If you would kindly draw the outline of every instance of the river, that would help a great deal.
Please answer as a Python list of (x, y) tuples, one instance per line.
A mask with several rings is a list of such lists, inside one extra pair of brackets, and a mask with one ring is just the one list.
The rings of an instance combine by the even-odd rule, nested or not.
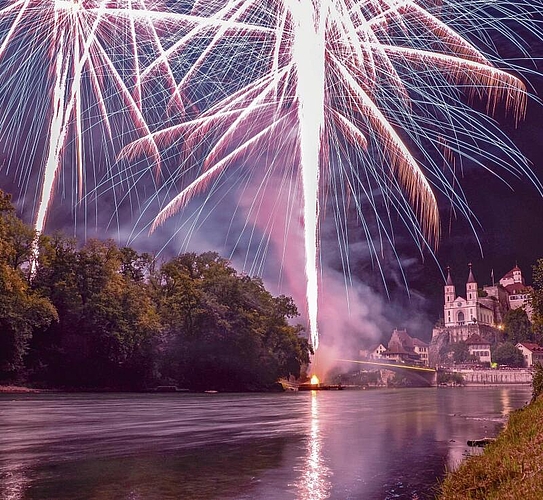
[(504, 387), (431, 388), (386, 390), (308, 392), (276, 394), (59, 394), (0, 395), (0, 498), (4, 500), (49, 499), (53, 500), (108, 499), (305, 499), (421, 499), (434, 497), (436, 485), (446, 471), (457, 466), (468, 451), (466, 440), (496, 435), (510, 412), (530, 399), (530, 387)]

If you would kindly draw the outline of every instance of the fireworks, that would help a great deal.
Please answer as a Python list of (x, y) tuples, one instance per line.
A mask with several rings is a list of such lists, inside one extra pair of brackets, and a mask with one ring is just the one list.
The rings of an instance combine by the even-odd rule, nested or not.
[[(127, 0), (122, 2), (71, 0), (41, 1), (26, 0), (0, 3), (0, 102), (3, 114), (1, 126), (4, 135), (3, 148), (10, 161), (16, 156), (20, 182), (27, 188), (31, 182), (33, 171), (29, 166), (40, 162), (35, 227), (39, 234), (43, 230), (58, 177), (63, 166), (72, 170), (74, 200), (80, 201), (86, 193), (88, 182), (92, 187), (99, 165), (110, 166), (122, 145), (151, 132), (149, 124), (150, 109), (156, 112), (156, 96), (146, 97), (145, 90), (155, 91), (158, 87), (144, 77), (145, 65), (163, 55), (164, 51), (156, 25), (166, 14), (148, 8), (144, 0)], [(161, 65), (162, 91), (173, 90), (173, 76)]]
[[(287, 189), (301, 193), (308, 317), (313, 347), (318, 348), (319, 226), (328, 208), (333, 210), (340, 246), (347, 247), (348, 235), (347, 211), (356, 213), (372, 251), (377, 252), (369, 219), (376, 225), (377, 241), (392, 241), (392, 212), (407, 225), (420, 247), (439, 239), (439, 218), (435, 193), (442, 193), (463, 216), (471, 214), (455, 179), (465, 160), (492, 170), (497, 162), (515, 175), (530, 175), (521, 156), (486, 116), (509, 116), (514, 123), (523, 117), (528, 93), (520, 79), (502, 69), (492, 50), (495, 38), (505, 39), (521, 53), (528, 50), (516, 32), (540, 33), (536, 15), (543, 7), (540, 1), (460, 0), (220, 0), (164, 2), (91, 2), (65, 1), (35, 2), (19, 0), (1, 8), (0, 80), (4, 88), (25, 90), (14, 99), (38, 102), (44, 92), (49, 96), (48, 109), (38, 116), (39, 130), (47, 130), (48, 142), (36, 228), (41, 231), (56, 176), (69, 149), (79, 178), (75, 191), (81, 196), (92, 160), (84, 148), (85, 134), (96, 135), (95, 128), (111, 143), (110, 157), (123, 147), (122, 162), (144, 155), (157, 174), (156, 197), (164, 193), (170, 198), (151, 225), (153, 230), (200, 193), (217, 185), (230, 167), (258, 165), (262, 193), (276, 178), (294, 178)], [(36, 75), (35, 64), (45, 61), (46, 65), (37, 90), (11, 78), (13, 63), (21, 62), (20, 74)], [(11, 136), (28, 136), (25, 124), (3, 119), (2, 129)], [(115, 188), (123, 177), (123, 170), (108, 179)], [(160, 177), (160, 164), (175, 165)], [(185, 182), (178, 195), (169, 195), (179, 182)], [(348, 268), (348, 251), (342, 248), (344, 267)], [(1, 92), (4, 109), (13, 103)], [(117, 122), (118, 109), (126, 118)]]
[[(471, 98), (490, 115), (499, 108), (517, 121), (523, 117), (527, 93), (521, 80), (499, 68), (461, 32), (484, 40), (488, 35), (483, 23), (494, 23), (499, 35), (508, 35), (502, 16), (512, 17), (516, 12), (518, 26), (531, 27), (529, 7), (493, 2), (429, 2), (362, 0), (233, 1), (195, 2), (192, 15), (225, 23), (203, 42), (200, 56), (183, 78), (179, 88), (185, 90), (193, 77), (205, 86), (206, 61), (221, 61), (225, 70), (213, 72), (213, 80), (221, 82), (226, 95), (213, 101), (194, 118), (137, 141), (129, 151), (133, 154), (151, 141), (167, 146), (181, 140), (185, 152), (206, 144), (202, 172), (165, 206), (153, 223), (153, 230), (221, 176), (230, 165), (246, 161), (254, 149), (278, 150), (288, 142), (292, 165), (301, 179), (309, 325), (313, 347), (318, 347), (317, 309), (318, 299), (319, 224), (322, 198), (336, 199), (338, 235), (348, 232), (341, 205), (350, 199), (370, 240), (367, 211), (375, 217), (381, 239), (393, 238), (372, 191), (377, 190), (384, 194), (385, 220), (393, 208), (412, 229), (412, 233), (419, 242), (439, 239), (438, 209), (433, 189), (443, 192), (458, 210), (468, 216), (469, 208), (454, 187), (455, 174), (453, 161), (474, 156), (473, 150), (495, 142), (504, 151), (506, 167), (516, 174), (525, 174), (522, 159), (507, 142), (477, 125), (484, 114), (470, 110), (466, 104)], [(187, 34), (174, 49), (181, 52), (200, 36), (199, 30)], [(238, 86), (227, 90), (228, 71), (239, 77)], [(483, 163), (493, 156), (490, 150), (474, 160)], [(237, 53), (223, 46), (234, 37)], [(274, 168), (272, 159), (266, 168)], [(458, 19), (451, 25), (445, 21)]]

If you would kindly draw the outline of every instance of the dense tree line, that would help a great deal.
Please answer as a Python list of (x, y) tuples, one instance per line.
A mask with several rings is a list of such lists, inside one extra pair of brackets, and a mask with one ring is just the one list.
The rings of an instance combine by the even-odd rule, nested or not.
[(309, 362), (310, 347), (301, 334), (303, 329), (290, 323), (299, 314), (292, 299), (284, 296), (274, 297), (265, 289), (261, 279), (240, 274), (216, 253), (184, 254), (159, 266), (149, 254), (139, 253), (130, 248), (119, 248), (114, 242), (91, 240), (79, 249), (76, 241), (61, 235), (41, 236), (38, 242), (39, 252), (35, 272), (31, 272), (35, 233), (16, 217), (8, 195), (0, 192), (0, 380), (24, 380), (51, 387), (133, 389), (169, 384), (192, 389), (244, 390), (266, 388), (282, 376), (299, 376), (302, 365)]

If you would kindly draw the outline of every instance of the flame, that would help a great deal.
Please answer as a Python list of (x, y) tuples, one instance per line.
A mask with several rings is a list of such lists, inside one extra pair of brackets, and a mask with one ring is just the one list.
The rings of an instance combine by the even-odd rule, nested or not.
[(319, 378), (315, 375), (313, 375), (310, 380), (311, 385), (318, 385), (320, 383)]

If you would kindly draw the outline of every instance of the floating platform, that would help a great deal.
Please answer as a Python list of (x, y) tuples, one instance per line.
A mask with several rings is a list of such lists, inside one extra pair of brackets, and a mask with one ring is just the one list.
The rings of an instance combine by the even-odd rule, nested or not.
[(298, 390), (299, 391), (308, 391), (329, 390), (343, 390), (344, 387), (340, 384), (336, 385), (318, 384), (303, 383), (299, 385)]

